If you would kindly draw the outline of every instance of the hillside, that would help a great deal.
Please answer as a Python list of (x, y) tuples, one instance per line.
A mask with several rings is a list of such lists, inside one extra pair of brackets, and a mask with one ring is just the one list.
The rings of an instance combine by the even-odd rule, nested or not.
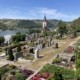
[[(26, 20), (12, 19), (0, 19), (0, 29), (26, 29), (31, 27), (32, 28), (41, 28), (42, 26), (42, 21), (44, 20)], [(47, 20), (48, 27), (51, 28), (55, 28), (59, 22), (59, 20), (55, 20), (51, 19), (53, 20)]]
[(80, 17), (76, 19), (71, 22), (71, 26), (73, 30), (78, 31), (80, 32)]

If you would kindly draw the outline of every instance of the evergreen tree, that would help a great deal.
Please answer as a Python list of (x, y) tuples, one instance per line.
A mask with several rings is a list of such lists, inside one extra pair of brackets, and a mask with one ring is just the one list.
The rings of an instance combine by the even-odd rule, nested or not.
[(61, 39), (65, 33), (66, 35), (68, 31), (68, 30), (65, 23), (61, 21), (60, 21), (58, 25), (58, 34), (59, 32)]
[(4, 37), (0, 37), (0, 46), (2, 42), (3, 44), (5, 40)]
[(8, 49), (9, 60), (13, 61), (14, 59), (13, 52), (11, 48)]

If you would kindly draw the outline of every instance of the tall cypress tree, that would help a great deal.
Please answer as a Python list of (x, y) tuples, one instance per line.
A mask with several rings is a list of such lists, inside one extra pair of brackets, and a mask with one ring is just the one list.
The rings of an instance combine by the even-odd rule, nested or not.
[(13, 61), (14, 59), (13, 52), (11, 48), (8, 49), (9, 60)]

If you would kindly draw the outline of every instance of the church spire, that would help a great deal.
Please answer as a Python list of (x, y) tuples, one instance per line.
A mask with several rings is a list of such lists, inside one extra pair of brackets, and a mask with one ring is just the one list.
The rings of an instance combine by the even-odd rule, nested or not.
[(46, 15), (44, 15), (44, 21), (46, 21)]
[(42, 25), (43, 29), (47, 27), (47, 24), (46, 15), (44, 15), (44, 19)]

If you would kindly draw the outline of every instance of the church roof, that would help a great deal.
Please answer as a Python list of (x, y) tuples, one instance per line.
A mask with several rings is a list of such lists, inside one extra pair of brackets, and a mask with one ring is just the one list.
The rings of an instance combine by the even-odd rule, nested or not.
[(48, 21), (46, 19), (46, 15), (44, 15), (44, 21)]

